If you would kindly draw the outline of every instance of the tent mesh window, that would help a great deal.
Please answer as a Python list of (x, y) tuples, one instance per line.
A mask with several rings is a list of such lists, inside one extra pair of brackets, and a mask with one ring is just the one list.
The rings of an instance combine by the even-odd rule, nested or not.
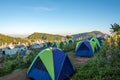
[(36, 68), (43, 71), (47, 72), (46, 68), (40, 58), (38, 57), (36, 60), (34, 65), (35, 67)]
[(89, 50), (89, 49), (83, 42), (79, 48), (81, 50)]
[(92, 41), (96, 42), (95, 41), (94, 38)]

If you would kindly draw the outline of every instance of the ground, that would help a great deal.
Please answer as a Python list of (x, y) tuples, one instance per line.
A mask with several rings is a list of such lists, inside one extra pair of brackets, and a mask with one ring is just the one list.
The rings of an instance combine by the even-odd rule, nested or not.
[(26, 73), (27, 69), (18, 69), (9, 74), (2, 77), (0, 77), (0, 80), (27, 80), (26, 77)]
[(68, 53), (67, 53), (70, 59), (74, 66), (74, 67), (78, 67), (82, 64), (86, 63), (86, 61), (87, 61), (91, 58), (85, 57), (75, 56), (75, 53), (74, 52), (70, 52)]
[[(26, 78), (26, 75), (27, 69), (18, 69), (9, 74), (2, 77), (0, 77), (0, 80), (30, 80)], [(83, 57), (76, 56), (75, 57), (74, 52), (69, 52), (67, 53), (71, 61), (75, 67), (79, 67), (82, 63), (83, 64), (91, 58)]]

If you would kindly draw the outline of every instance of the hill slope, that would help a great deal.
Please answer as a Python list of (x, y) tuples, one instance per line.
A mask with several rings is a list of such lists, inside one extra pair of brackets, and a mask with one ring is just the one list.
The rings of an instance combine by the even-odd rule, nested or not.
[[(0, 44), (3, 43), (12, 43), (10, 42), (15, 43), (21, 42), (24, 43), (29, 41), (27, 40), (39, 40), (37, 39), (52, 41), (58, 40), (57, 41), (65, 39), (65, 37), (60, 35), (56, 35), (45, 33), (40, 33), (36, 32), (30, 35), (26, 38), (16, 38), (1, 34), (0, 35)], [(80, 38), (85, 39), (92, 36), (98, 36), (103, 35), (105, 34), (99, 31), (93, 31), (91, 32), (81, 33), (72, 35), (74, 39), (79, 39)]]
[(105, 34), (99, 31), (93, 31), (91, 32), (81, 33), (72, 35), (74, 39), (79, 39), (80, 38), (84, 39), (88, 38), (92, 36), (96, 36), (94, 37), (98, 36), (105, 35)]
[(15, 42), (13, 43), (24, 42), (22, 43), (27, 42), (29, 42), (25, 39), (17, 38), (11, 37), (6, 35), (0, 34), (0, 44), (3, 43), (8, 43)]
[(32, 39), (33, 40), (37, 39), (46, 40), (52, 41), (57, 40), (61, 40), (65, 38), (63, 36), (50, 34), (44, 33), (40, 33), (36, 32), (28, 36), (28, 39)]

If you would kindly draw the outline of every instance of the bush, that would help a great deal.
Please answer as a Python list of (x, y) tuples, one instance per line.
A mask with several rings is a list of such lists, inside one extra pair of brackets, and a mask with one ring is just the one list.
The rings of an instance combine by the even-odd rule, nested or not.
[(21, 69), (28, 68), (35, 57), (40, 50), (41, 49), (33, 49), (31, 53), (29, 54), (31, 55), (27, 55), (26, 58), (26, 63), (23, 61), (21, 61), (17, 60), (17, 59), (16, 55), (11, 56), (7, 55), (4, 57), (4, 61), (2, 63), (2, 70), (0, 72), (0, 76), (3, 76), (7, 74), (12, 72), (13, 70), (23, 68)]
[(71, 78), (74, 80), (120, 80), (120, 56), (119, 47), (115, 45), (114, 44), (113, 42), (110, 46), (107, 42), (103, 42), (103, 46), (102, 47), (94, 56), (95, 57), (92, 57), (90, 61), (89, 61), (85, 64), (80, 66), (80, 67), (76, 69), (76, 74)]
[(2, 76), (11, 72), (16, 68), (15, 65), (16, 67), (15, 60), (7, 60), (5, 61), (4, 61), (2, 65), (3, 65), (3, 67), (1, 71), (0, 72), (0, 76)]
[(76, 45), (77, 42), (73, 42), (75, 43), (68, 44), (61, 47), (60, 48), (65, 52), (75, 51)]

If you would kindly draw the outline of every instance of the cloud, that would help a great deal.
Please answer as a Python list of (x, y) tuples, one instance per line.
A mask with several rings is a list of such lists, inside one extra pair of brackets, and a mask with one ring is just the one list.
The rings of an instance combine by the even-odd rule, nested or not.
[(43, 11), (53, 11), (53, 9), (52, 8), (44, 7), (32, 7), (33, 10), (40, 11), (40, 10)]
[(51, 8), (42, 6), (32, 6), (34, 7), (30, 6), (25, 6), (20, 8), (27, 9), (37, 11), (53, 11), (54, 9), (55, 8)]

